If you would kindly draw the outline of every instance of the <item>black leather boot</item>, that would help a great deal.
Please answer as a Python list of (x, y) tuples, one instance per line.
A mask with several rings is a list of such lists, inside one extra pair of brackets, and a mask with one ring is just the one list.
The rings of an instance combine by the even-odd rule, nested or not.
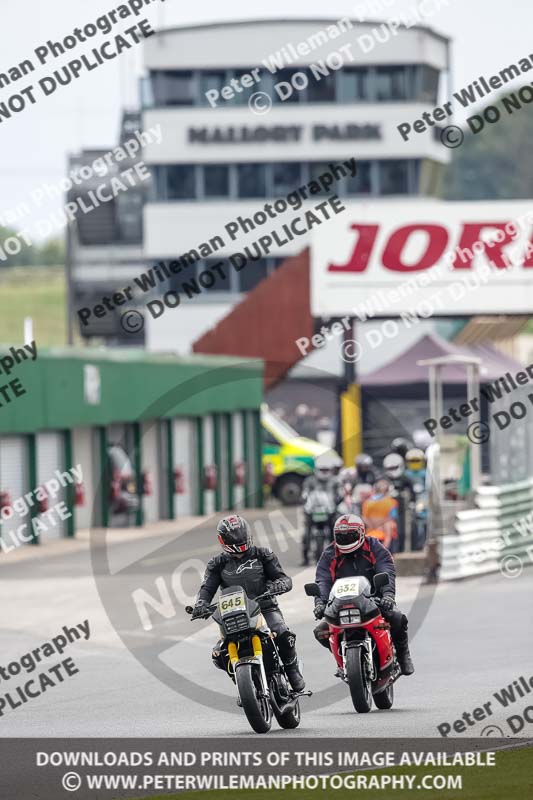
[(408, 641), (400, 645), (397, 649), (397, 656), (401, 671), (403, 675), (410, 675), (414, 673), (414, 667), (409, 648)]
[(414, 671), (414, 667), (409, 649), (408, 628), (408, 621), (406, 616), (395, 610), (384, 617), (391, 623), (391, 632), (396, 651), (397, 658), (403, 675), (411, 675)]
[(290, 683), (293, 690), (297, 692), (303, 691), (305, 687), (305, 682), (299, 668), (298, 659), (296, 658), (290, 663), (285, 663), (285, 670)]
[(300, 670), (295, 645), (296, 636), (291, 632), (287, 631), (282, 634), (277, 638), (279, 653), (284, 665), (287, 676), (293, 690), (299, 692), (305, 688), (305, 682)]

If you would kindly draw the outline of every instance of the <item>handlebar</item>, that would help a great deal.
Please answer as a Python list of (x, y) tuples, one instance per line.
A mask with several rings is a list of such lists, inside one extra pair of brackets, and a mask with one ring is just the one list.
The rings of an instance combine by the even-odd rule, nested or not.
[[(252, 598), (254, 602), (258, 602), (270, 599), (278, 595), (284, 592), (278, 592), (268, 591), (254, 598)], [(205, 606), (205, 610), (202, 614), (197, 616), (196, 619), (206, 619), (213, 614), (217, 607), (217, 603)], [(189, 605), (185, 607), (185, 611), (188, 615), (192, 616), (194, 611), (194, 607)]]

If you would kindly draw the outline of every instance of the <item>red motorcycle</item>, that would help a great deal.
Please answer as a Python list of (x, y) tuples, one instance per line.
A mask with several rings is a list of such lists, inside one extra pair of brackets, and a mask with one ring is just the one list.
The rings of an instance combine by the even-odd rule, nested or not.
[[(390, 626), (383, 617), (379, 607), (381, 591), (390, 582), (387, 573), (379, 573), (373, 579), (374, 593), (367, 578), (360, 576), (337, 579), (332, 587), (325, 610), (325, 619), (329, 627), (329, 644), (338, 666), (338, 674), (348, 685), (355, 710), (360, 713), (370, 712), (373, 698), (378, 709), (391, 709), (394, 697), (394, 683), (401, 673), (390, 634)], [(308, 596), (320, 597), (319, 586), (315, 583), (305, 584), (305, 591)]]

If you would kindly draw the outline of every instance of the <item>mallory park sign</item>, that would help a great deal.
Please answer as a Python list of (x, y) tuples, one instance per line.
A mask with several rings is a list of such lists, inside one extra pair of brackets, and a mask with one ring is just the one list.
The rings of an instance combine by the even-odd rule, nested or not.
[(303, 141), (308, 128), (310, 128), (310, 135), (313, 142), (330, 141), (347, 141), (378, 140), (382, 138), (381, 126), (377, 124), (358, 124), (348, 123), (343, 125), (331, 124), (315, 124), (310, 126), (296, 125), (254, 126), (198, 127), (189, 127), (187, 134), (189, 144), (255, 144), (267, 142), (298, 143)]

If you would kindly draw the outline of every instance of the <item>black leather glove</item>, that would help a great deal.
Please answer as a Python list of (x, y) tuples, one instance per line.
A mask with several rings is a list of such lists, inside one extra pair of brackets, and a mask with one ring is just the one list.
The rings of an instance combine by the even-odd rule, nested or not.
[(395, 597), (391, 594), (385, 594), (382, 598), (380, 604), (382, 610), (388, 612), (392, 611), (395, 606)]
[(315, 603), (314, 612), (315, 619), (319, 620), (323, 618), (325, 613), (326, 605), (323, 601), (319, 601)]
[(195, 605), (191, 616), (191, 620), (197, 619), (205, 615), (207, 610), (207, 604), (202, 600), (198, 600)]
[(284, 581), (280, 580), (276, 580), (267, 585), (267, 591), (273, 594), (281, 594), (286, 592), (286, 586)]

